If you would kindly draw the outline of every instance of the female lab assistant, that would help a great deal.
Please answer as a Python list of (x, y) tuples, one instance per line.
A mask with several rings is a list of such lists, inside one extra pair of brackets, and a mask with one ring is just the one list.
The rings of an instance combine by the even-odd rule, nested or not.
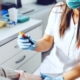
[(45, 29), (45, 33), (44, 35), (41, 39), (36, 41), (31, 38), (30, 39), (34, 42), (34, 46), (32, 45), (31, 44), (27, 38), (25, 39), (21, 36), (19, 34), (18, 39), (18, 44), (21, 49), (26, 50), (28, 49), (42, 52), (49, 50), (53, 44), (54, 44), (54, 45), (49, 56), (47, 56), (41, 65), (35, 73), (35, 74), (39, 74), (41, 71), (41, 73), (50, 74), (61, 74), (66, 72), (70, 70), (76, 65), (79, 63), (80, 59), (80, 49), (79, 45), (80, 39), (80, 11), (79, 7), (80, 9), (80, 0), (66, 0), (66, 4), (62, 2), (57, 4), (52, 10), (50, 14), (46, 30)]

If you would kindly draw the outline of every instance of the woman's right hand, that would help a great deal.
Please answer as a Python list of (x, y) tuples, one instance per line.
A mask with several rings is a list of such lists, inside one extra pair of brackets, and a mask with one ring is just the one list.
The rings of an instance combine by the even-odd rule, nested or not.
[[(33, 50), (35, 49), (37, 44), (35, 40), (34, 40), (29, 36), (28, 36), (25, 38), (22, 37), (24, 36), (18, 35), (18, 41), (17, 39), (18, 45), (22, 50), (28, 50), (26, 49)], [(33, 41), (33, 46), (29, 41), (29, 38), (32, 43)], [(28, 37), (28, 38), (27, 39), (27, 37)]]

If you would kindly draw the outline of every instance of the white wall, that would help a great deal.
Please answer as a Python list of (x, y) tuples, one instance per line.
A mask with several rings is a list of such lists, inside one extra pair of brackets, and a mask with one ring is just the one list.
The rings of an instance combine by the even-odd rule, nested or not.
[[(22, 4), (28, 4), (26, 3), (36, 2), (38, 0), (21, 0)], [(16, 3), (16, 0), (2, 0), (2, 2), (11, 2)]]
[(15, 0), (2, 0), (2, 2), (13, 2), (14, 4)]
[(28, 4), (26, 3), (36, 2), (38, 0), (22, 0), (22, 4)]

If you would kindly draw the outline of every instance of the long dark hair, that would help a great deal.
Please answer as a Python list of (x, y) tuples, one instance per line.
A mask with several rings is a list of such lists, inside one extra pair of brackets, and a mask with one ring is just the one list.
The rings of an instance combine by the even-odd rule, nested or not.
[[(69, 27), (70, 25), (71, 15), (73, 14), (73, 10), (69, 8), (65, 2), (64, 3), (64, 4), (58, 6), (59, 8), (59, 6), (64, 9), (63, 10), (61, 17), (61, 21), (59, 31), (60, 37), (64, 37), (63, 36), (65, 32)], [(79, 17), (78, 26), (76, 38), (77, 44), (76, 46), (77, 48), (80, 47), (80, 11), (79, 13)], [(55, 7), (56, 7), (56, 6), (55, 5)]]

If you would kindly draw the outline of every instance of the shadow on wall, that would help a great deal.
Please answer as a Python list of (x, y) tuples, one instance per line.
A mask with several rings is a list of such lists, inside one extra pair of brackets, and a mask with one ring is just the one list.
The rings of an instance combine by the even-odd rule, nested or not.
[(56, 3), (56, 0), (37, 0), (37, 4), (44, 5), (46, 5)]

